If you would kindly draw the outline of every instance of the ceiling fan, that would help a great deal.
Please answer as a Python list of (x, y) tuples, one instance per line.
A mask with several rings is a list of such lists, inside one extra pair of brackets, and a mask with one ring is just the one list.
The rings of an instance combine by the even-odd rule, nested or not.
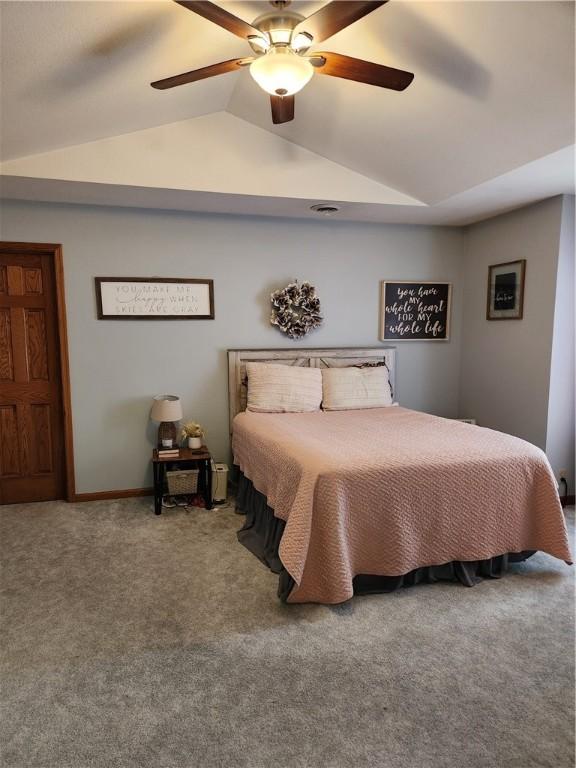
[(388, 1), (334, 0), (307, 18), (286, 9), (291, 0), (270, 0), (273, 10), (258, 16), (251, 25), (215, 4), (204, 0), (174, 0), (179, 4), (247, 41), (256, 56), (229, 60), (153, 82), (152, 88), (167, 89), (233, 71), (249, 65), (251, 75), (261, 88), (270, 94), (273, 123), (285, 123), (294, 119), (295, 94), (309, 82), (314, 72), (356, 81), (394, 90), (401, 91), (408, 87), (415, 76), (411, 73), (340, 54), (328, 52), (308, 52), (311, 46), (321, 42), (383, 5)]

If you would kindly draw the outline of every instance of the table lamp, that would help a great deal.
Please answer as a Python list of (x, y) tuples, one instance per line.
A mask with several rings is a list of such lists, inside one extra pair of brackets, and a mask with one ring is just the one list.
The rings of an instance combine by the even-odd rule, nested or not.
[(173, 447), (176, 442), (177, 434), (175, 423), (181, 420), (183, 416), (180, 398), (176, 396), (163, 394), (154, 397), (150, 417), (154, 421), (160, 422), (158, 433), (158, 447)]

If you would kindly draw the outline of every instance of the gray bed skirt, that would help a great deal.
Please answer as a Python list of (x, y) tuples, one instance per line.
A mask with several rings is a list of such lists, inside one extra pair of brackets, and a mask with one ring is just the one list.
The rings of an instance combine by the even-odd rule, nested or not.
[[(238, 488), (236, 500), (236, 511), (246, 516), (245, 523), (237, 535), (239, 542), (251, 552), (271, 570), (279, 575), (278, 597), (285, 603), (294, 585), (294, 580), (284, 568), (279, 556), (279, 547), (286, 522), (274, 516), (274, 511), (267, 503), (266, 497), (255, 489), (251, 481), (238, 470)], [(535, 551), (526, 551), (518, 553), (507, 553), (489, 559), (476, 561), (454, 561), (440, 565), (424, 566), (399, 576), (392, 576), (364, 574), (355, 576), (353, 580), (354, 594), (363, 594), (391, 592), (401, 588), (422, 583), (433, 583), (439, 581), (449, 581), (458, 582), (467, 587), (472, 587), (485, 578), (500, 578), (506, 571), (509, 564), (521, 562), (533, 555)]]

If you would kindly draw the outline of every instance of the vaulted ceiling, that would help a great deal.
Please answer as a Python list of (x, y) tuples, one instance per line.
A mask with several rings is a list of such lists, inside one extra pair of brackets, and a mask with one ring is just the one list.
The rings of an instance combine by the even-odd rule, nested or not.
[[(296, 98), (296, 120), (276, 127), (271, 123), (269, 99), (245, 70), (161, 92), (150, 88), (151, 81), (227, 59), (250, 55), (248, 44), (197, 15), (168, 0), (161, 2), (1, 2), (1, 151), (3, 196), (293, 216), (313, 216), (308, 207), (316, 202), (338, 202), (343, 219), (463, 224), (549, 195), (574, 192), (574, 2), (476, 2), (467, 0), (446, 2), (393, 0), (322, 44), (321, 48), (415, 72), (413, 85), (399, 93), (335, 78), (316, 76)], [(222, 6), (249, 22), (270, 7), (264, 2), (221, 2)], [(322, 2), (295, 2), (291, 7), (306, 16), (318, 9)]]

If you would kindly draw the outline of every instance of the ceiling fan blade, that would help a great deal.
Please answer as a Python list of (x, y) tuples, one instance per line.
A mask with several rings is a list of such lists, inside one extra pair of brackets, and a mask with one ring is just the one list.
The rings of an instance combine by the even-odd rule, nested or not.
[(294, 120), (294, 115), (295, 99), (294, 95), (282, 96), (271, 95), (271, 100), (272, 120), (274, 124), (279, 124), (288, 122)]
[(247, 63), (248, 59), (232, 59), (177, 75), (153, 82), (151, 86), (157, 89), (167, 89), (204, 79), (229, 72), (236, 71)]
[(325, 59), (325, 64), (321, 66), (315, 65), (315, 71), (321, 74), (333, 76), (394, 90), (401, 91), (407, 88), (415, 77), (412, 73), (340, 54), (327, 52), (314, 52), (314, 58), (321, 57)]
[(262, 36), (261, 32), (243, 20), (235, 16), (214, 3), (203, 0), (173, 0), (178, 4), (216, 24), (237, 36), (246, 39), (250, 36)]
[(299, 33), (306, 32), (312, 35), (315, 43), (323, 41), (385, 4), (389, 0), (370, 1), (366, 2), (358, 0), (334, 0), (321, 8), (315, 13), (298, 24), (294, 30), (293, 38)]

